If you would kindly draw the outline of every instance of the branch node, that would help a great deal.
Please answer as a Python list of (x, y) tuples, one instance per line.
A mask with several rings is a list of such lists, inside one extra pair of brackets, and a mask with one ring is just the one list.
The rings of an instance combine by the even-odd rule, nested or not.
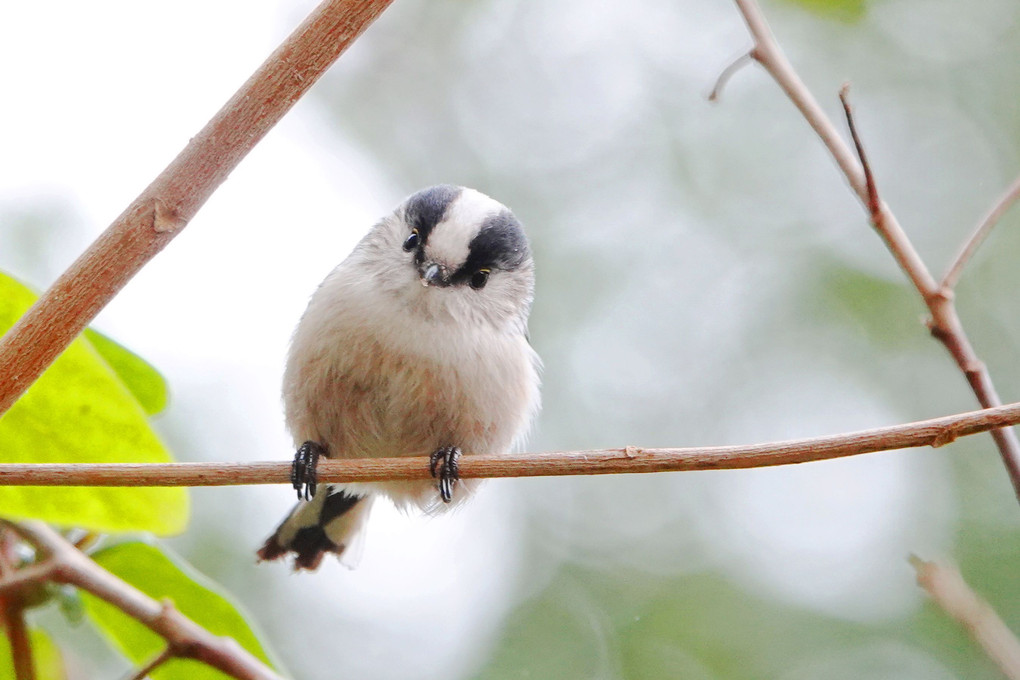
[(187, 220), (183, 219), (176, 210), (168, 205), (163, 199), (157, 197), (152, 200), (151, 216), (152, 214), (152, 228), (155, 232), (163, 234), (172, 234), (178, 232), (186, 226)]
[(923, 319), (924, 326), (928, 329), (931, 336), (944, 344), (948, 344), (948, 340), (951, 338), (951, 334), (940, 324), (936, 320), (934, 317), (927, 317)]
[[(857, 154), (856, 158), (792, 67), (783, 57), (756, 0), (735, 0), (756, 44), (751, 54), (762, 65), (796, 106), (830, 151), (854, 192), (866, 207), (872, 225), (927, 305), (934, 319), (927, 324), (933, 336), (942, 342), (960, 367), (965, 369), (977, 358), (949, 300), (938, 289), (952, 288), (964, 264), (990, 227), (1013, 202), (1020, 200), (1020, 177), (1007, 191), (980, 226), (940, 284), (933, 278), (894, 215), (880, 198), (856, 128), (848, 97), (848, 85), (841, 87), (840, 97)], [(1018, 499), (1020, 499), (1020, 441), (1010, 427), (992, 432)], [(1001, 404), (989, 375), (984, 371), (967, 377), (979, 402), (986, 407)]]
[(932, 441), (930, 445), (933, 448), (939, 448), (955, 441), (958, 437), (958, 433), (954, 427), (943, 427)]
[(933, 304), (945, 304), (954, 302), (955, 298), (955, 293), (953, 289), (942, 285), (937, 288), (934, 292), (930, 294), (930, 302)]
[(980, 382), (986, 372), (986, 365), (980, 360), (975, 358), (968, 361), (963, 366), (966, 377), (971, 383)]

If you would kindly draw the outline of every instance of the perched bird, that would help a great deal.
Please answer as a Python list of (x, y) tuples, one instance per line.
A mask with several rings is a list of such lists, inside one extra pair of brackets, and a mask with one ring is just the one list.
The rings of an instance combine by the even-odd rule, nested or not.
[[(534, 288), (533, 259), (521, 224), (506, 207), (476, 190), (441, 184), (415, 193), (372, 228), (351, 253), (319, 286), (294, 332), (284, 375), (283, 398), (287, 425), (297, 447), (292, 477), (300, 502), (258, 552), (259, 559), (270, 560), (295, 552), (294, 569), (316, 569), (328, 551), (350, 566), (357, 559), (358, 541), (376, 495), (387, 496), (400, 507), (431, 511), (450, 503), (465, 497), (478, 480), (457, 480), (457, 459), (461, 454), (506, 453), (525, 435), (539, 406), (539, 360), (528, 341), (527, 324)], [(315, 464), (319, 457), (351, 458), (431, 455), (433, 480), (396, 481), (325, 486), (316, 493)]]

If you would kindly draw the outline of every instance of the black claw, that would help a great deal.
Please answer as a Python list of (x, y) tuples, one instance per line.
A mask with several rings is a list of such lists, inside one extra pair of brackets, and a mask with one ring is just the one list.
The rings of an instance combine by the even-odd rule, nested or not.
[(311, 500), (315, 495), (317, 483), (317, 464), (320, 456), (325, 454), (325, 447), (315, 441), (306, 441), (300, 446), (295, 454), (291, 470), (290, 480), (297, 493), (298, 500)]
[(439, 448), (430, 455), (430, 473), (433, 478), (437, 477), (438, 473), (438, 465), (445, 455), (445, 448)]
[(458, 461), (461, 453), (458, 447), (449, 446), (438, 449), (430, 455), (430, 472), (433, 477), (438, 477), (440, 496), (444, 503), (449, 503), (452, 499), (453, 490), (459, 478)]

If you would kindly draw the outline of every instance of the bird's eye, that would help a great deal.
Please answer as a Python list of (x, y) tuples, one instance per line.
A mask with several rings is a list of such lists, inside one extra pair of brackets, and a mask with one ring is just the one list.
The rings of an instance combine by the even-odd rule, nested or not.
[(419, 243), (419, 232), (416, 227), (403, 243), (403, 250), (409, 252), (417, 248)]
[(470, 282), (471, 287), (475, 289), (481, 289), (486, 285), (490, 272), (486, 267), (475, 272), (472, 276)]

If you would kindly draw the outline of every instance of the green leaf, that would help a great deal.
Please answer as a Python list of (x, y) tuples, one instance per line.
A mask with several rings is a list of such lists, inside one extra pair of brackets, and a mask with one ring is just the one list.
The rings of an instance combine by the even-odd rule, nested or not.
[(845, 265), (837, 260), (820, 256), (813, 274), (816, 279), (803, 285), (803, 297), (820, 317), (836, 320), (852, 328), (850, 334), (864, 334), (870, 344), (886, 348), (912, 349), (928, 341), (917, 320), (924, 308), (917, 296), (905, 283), (891, 282)]
[[(66, 680), (67, 674), (60, 651), (53, 642), (42, 630), (32, 628), (29, 632), (36, 680)], [(0, 635), (0, 677), (13, 677), (13, 662), (9, 641), (6, 635)]]
[[(92, 344), (79, 337), (0, 420), (0, 462), (64, 463), (87, 462), (167, 462), (173, 459), (147, 421), (146, 411)], [(183, 488), (0, 487), (0, 516), (39, 519), (64, 526), (78, 526), (102, 532), (147, 531), (163, 535), (179, 532), (187, 525), (188, 497)], [(35, 293), (10, 277), (0, 274), (0, 332), (6, 331), (35, 301)], [(152, 381), (140, 378), (135, 383)]]
[[(230, 637), (267, 665), (271, 665), (267, 655), (242, 613), (214, 584), (180, 559), (150, 544), (134, 541), (119, 544), (102, 550), (92, 555), (95, 562), (156, 600), (169, 599), (175, 608), (214, 635)], [(86, 613), (118, 650), (135, 663), (140, 664), (158, 654), (165, 646), (164, 640), (137, 621), (127, 616), (116, 607), (87, 593), (82, 593)], [(173, 659), (160, 667), (150, 675), (157, 680), (221, 680), (227, 676), (199, 662), (186, 659)]]
[(833, 19), (845, 23), (853, 23), (859, 21), (867, 14), (867, 0), (786, 0), (791, 3), (802, 7), (825, 18)]
[(158, 371), (139, 356), (107, 336), (92, 329), (86, 329), (84, 335), (139, 402), (149, 416), (156, 415), (166, 407), (168, 400), (168, 389), (165, 379)]

